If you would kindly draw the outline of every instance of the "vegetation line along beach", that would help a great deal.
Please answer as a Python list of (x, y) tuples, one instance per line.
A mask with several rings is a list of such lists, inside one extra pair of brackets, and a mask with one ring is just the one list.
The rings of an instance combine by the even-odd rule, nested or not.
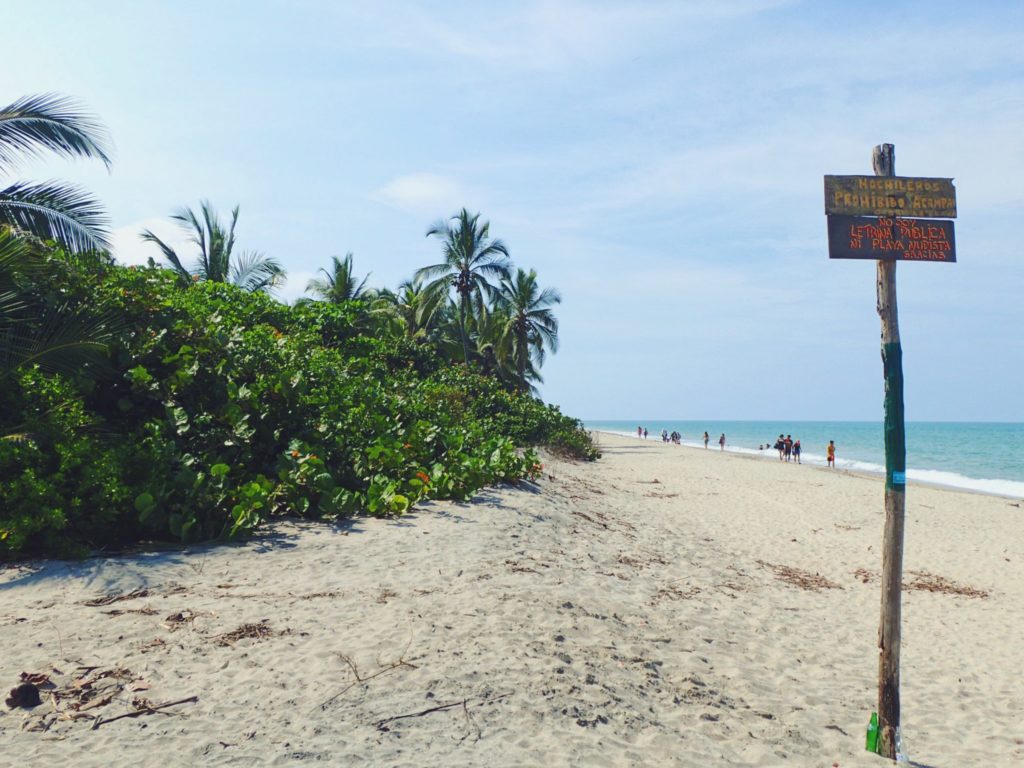
[[(190, 542), (248, 534), (275, 514), (334, 519), (354, 514), (402, 514), (426, 499), (465, 499), (486, 485), (536, 477), (541, 470), (537, 445), (589, 460), (597, 454), (581, 424), (533, 396), (545, 355), (558, 349), (557, 290), (540, 285), (536, 272), (513, 266), (508, 246), (490, 234), (490, 223), (464, 209), (426, 229), (440, 256), (437, 262), (417, 270), (398, 289), (374, 288), (356, 274), (353, 256), (337, 257), (307, 287), (313, 297), (288, 305), (274, 299), (273, 290), (287, 278), (278, 261), (256, 250), (243, 250), (237, 205), (225, 222), (209, 201), (176, 211), (171, 218), (187, 232), (192, 253), (181, 253), (148, 229), (138, 234), (154, 250), (150, 267), (119, 267), (106, 252), (109, 235), (102, 205), (85, 190), (58, 182), (44, 184), (16, 181), (0, 198), (0, 463), (0, 557), (79, 554), (152, 540)], [(13, 172), (22, 158), (43, 152), (112, 163), (106, 129), (78, 103), (61, 95), (28, 96), (0, 110), (0, 171)]]

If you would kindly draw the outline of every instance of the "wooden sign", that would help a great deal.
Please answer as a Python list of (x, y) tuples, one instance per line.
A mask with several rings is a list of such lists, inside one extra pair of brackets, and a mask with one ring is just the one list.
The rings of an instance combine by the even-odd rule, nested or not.
[(826, 175), (824, 179), (825, 213), (859, 216), (901, 216), (931, 218), (956, 218), (956, 199), (952, 178), (938, 178), (859, 176), (846, 176)]
[(946, 220), (830, 215), (828, 221), (829, 258), (837, 259), (905, 260), (949, 262), (956, 262), (954, 231), (954, 222)]

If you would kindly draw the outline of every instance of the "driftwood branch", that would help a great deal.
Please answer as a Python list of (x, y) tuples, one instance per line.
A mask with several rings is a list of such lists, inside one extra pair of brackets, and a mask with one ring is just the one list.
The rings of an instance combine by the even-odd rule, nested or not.
[[(381, 731), (388, 731), (387, 725), (398, 720), (421, 717), (436, 712), (443, 711), (459, 707), (463, 707), (468, 718), (469, 716), (467, 704), (474, 698), (472, 697), (458, 701), (440, 705), (413, 713), (405, 714), (382, 719), (376, 722), (375, 727)], [(513, 693), (506, 693), (496, 697), (481, 701), (480, 704), (491, 703), (510, 697)]]
[(183, 699), (162, 704), (149, 706), (109, 718), (97, 718), (92, 725), (92, 730), (96, 729), (103, 724), (126, 718), (133, 718), (149, 714), (153, 714), (157, 712), (180, 704), (189, 703), (196, 703), (198, 700), (198, 696), (192, 696)]
[(375, 723), (375, 727), (381, 731), (388, 731), (387, 724), (402, 719), (421, 717), (434, 712), (442, 711), (458, 707), (465, 707), (470, 699), (464, 699), (457, 702), (437, 706), (414, 713), (400, 715), (387, 718), (380, 720)]

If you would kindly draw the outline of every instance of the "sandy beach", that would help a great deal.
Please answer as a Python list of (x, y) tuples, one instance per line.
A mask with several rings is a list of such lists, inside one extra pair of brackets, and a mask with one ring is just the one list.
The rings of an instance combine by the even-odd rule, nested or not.
[[(42, 704), (32, 709), (0, 708), (0, 762), (27, 765), (281, 765), (306, 762), (334, 765), (557, 766), (864, 766), (885, 764), (864, 751), (864, 731), (876, 694), (882, 482), (843, 472), (601, 434), (604, 459), (590, 465), (549, 460), (538, 486), (491, 489), (468, 504), (432, 503), (397, 521), (356, 519), (336, 525), (283, 522), (240, 545), (30, 564), (0, 569), (0, 623), (4, 651), (0, 668), (5, 694), (25, 672), (42, 687)], [(902, 682), (904, 737), (910, 759), (920, 766), (996, 766), (1024, 764), (1024, 535), (1024, 507), (1010, 499), (915, 486), (908, 488)]]

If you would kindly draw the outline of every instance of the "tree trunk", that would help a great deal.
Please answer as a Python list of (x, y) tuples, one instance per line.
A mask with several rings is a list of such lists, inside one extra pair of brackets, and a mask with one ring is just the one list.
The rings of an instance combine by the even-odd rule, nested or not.
[(525, 377), (526, 364), (528, 352), (526, 333), (524, 329), (521, 328), (517, 330), (518, 339), (517, 362), (518, 385), (520, 390), (524, 392), (528, 389)]
[(466, 327), (468, 296), (464, 294), (460, 293), (460, 328), (464, 353), (464, 361), (467, 366), (469, 365), (469, 352), (468, 337)]
[[(896, 292), (896, 260), (879, 260), (877, 264), (877, 309), (881, 322), (881, 348), (885, 383), (884, 420), (884, 436), (886, 459), (885, 504), (886, 515), (884, 533), (881, 587), (881, 610), (878, 640), (879, 653), (878, 684), (879, 754), (890, 759), (897, 758), (897, 736), (900, 725), (900, 690), (901, 592), (904, 530), (905, 524), (905, 467), (906, 457), (904, 415), (902, 353), (898, 324)], [(894, 176), (894, 145), (886, 144), (875, 147), (873, 157), (875, 175)]]

